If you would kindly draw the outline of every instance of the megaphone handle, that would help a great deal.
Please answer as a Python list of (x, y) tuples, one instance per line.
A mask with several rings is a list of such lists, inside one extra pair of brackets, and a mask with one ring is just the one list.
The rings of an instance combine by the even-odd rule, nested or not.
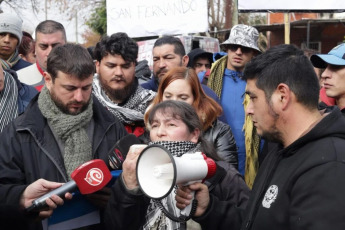
[[(182, 210), (181, 211), (181, 215), (188, 216), (190, 215), (192, 207), (192, 202), (191, 203)], [(191, 193), (192, 197), (192, 201), (193, 201), (195, 196), (195, 191), (192, 191)]]

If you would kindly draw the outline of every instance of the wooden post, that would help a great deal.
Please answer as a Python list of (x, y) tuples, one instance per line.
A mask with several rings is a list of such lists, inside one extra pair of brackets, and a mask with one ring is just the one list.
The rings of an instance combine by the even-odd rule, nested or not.
[(285, 40), (285, 44), (290, 44), (290, 22), (289, 13), (284, 13), (284, 29), (285, 33), (284, 34)]

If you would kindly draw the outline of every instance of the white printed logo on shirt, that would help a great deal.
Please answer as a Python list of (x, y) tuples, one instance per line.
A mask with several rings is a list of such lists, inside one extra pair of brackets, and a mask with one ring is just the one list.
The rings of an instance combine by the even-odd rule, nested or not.
[(278, 186), (275, 185), (271, 185), (266, 192), (262, 202), (263, 207), (268, 208), (270, 208), (272, 203), (275, 201), (278, 194)]

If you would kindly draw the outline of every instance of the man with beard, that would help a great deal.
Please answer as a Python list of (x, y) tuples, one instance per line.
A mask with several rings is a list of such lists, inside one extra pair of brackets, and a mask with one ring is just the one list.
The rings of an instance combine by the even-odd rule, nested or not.
[[(171, 36), (164, 36), (157, 39), (154, 44), (152, 53), (153, 55), (153, 75), (150, 81), (140, 84), (143, 88), (152, 90), (156, 92), (158, 89), (159, 82), (166, 72), (175, 67), (187, 66), (189, 58), (186, 54), (185, 48), (184, 48), (183, 44), (179, 38)], [(217, 95), (211, 89), (205, 85), (201, 85), (206, 94), (216, 101), (219, 102)]]
[(138, 45), (125, 33), (118, 32), (110, 36), (103, 37), (100, 42), (98, 42), (94, 50), (94, 54), (96, 61), (96, 72), (93, 83), (93, 93), (102, 104), (116, 117), (123, 123), (128, 133), (132, 133), (141, 139), (142, 143), (147, 141), (144, 123), (144, 114), (146, 109), (153, 99), (156, 93), (151, 90), (144, 89), (138, 84), (138, 80), (135, 76), (135, 69), (138, 52)]
[(247, 82), (246, 93), (250, 98), (246, 113), (251, 117), (259, 135), (270, 141), (280, 143), (276, 148), (269, 152), (259, 169), (246, 209), (243, 213), (234, 202), (219, 199), (208, 192), (208, 187), (200, 183), (196, 183), (185, 189), (178, 190), (176, 199), (178, 208), (184, 208), (190, 201), (188, 195), (192, 189), (199, 203), (193, 219), (201, 224), (204, 229), (261, 229), (298, 230), (311, 229), (315, 230), (328, 229), (344, 229), (345, 223), (344, 200), (345, 186), (344, 176), (345, 172), (345, 120), (338, 107), (330, 108), (328, 113), (323, 114), (318, 110), (319, 88), (319, 80), (310, 62), (303, 51), (292, 45), (280, 45), (272, 48), (255, 58), (245, 66), (243, 78)]
[[(108, 153), (118, 139), (127, 134), (121, 123), (100, 104), (96, 98), (92, 97), (92, 84), (94, 72), (94, 64), (87, 50), (79, 45), (65, 44), (54, 48), (49, 54), (47, 64), (47, 72), (44, 72), (45, 85), (42, 89), (41, 93), (32, 100), (25, 112), (4, 129), (0, 137), (0, 206), (9, 206), (19, 211), (30, 206), (33, 200), (71, 180), (70, 174), (80, 165), (95, 158), (101, 159), (108, 163)], [(63, 200), (54, 195), (46, 201), (50, 208), (41, 211), (28, 220), (27, 228), (41, 229), (44, 222), (37, 221), (37, 218), (44, 219), (52, 215), (53, 209), (63, 204)], [(92, 194), (88, 198), (100, 207), (104, 207), (109, 196), (106, 189), (97, 194)], [(5, 215), (4, 220), (11, 222), (10, 218)], [(19, 217), (13, 218), (14, 224)], [(71, 194), (67, 194), (67, 198), (71, 198)], [(11, 225), (12, 229), (16, 228)]]

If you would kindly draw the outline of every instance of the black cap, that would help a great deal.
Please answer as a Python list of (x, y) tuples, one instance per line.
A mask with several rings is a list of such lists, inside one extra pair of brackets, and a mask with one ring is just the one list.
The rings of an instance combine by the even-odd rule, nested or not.
[(195, 48), (197, 49), (194, 49), (188, 53), (189, 61), (187, 65), (187, 67), (193, 67), (194, 65), (195, 60), (201, 56), (205, 57), (209, 59), (211, 65), (213, 62), (213, 54), (209, 52), (205, 51), (204, 50), (200, 48)]

